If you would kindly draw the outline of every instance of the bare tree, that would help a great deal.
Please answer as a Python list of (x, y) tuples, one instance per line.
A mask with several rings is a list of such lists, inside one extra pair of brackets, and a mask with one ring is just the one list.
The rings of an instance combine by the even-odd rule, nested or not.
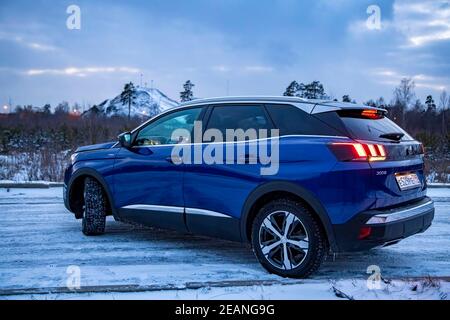
[(401, 120), (401, 125), (405, 125), (405, 111), (410, 107), (411, 103), (415, 97), (415, 90), (414, 92), (415, 85), (414, 81), (410, 78), (403, 78), (400, 83), (398, 87), (394, 91), (394, 103), (399, 109)]
[(439, 103), (439, 108), (441, 108), (442, 118), (442, 132), (445, 137), (447, 129), (445, 118), (446, 108), (447, 110), (450, 106), (450, 99), (446, 91), (444, 90), (443, 90), (440, 96)]
[(414, 99), (415, 95), (414, 88), (415, 90), (415, 85), (414, 81), (410, 78), (403, 78), (400, 83), (400, 84), (394, 91), (394, 99), (405, 106), (405, 108), (408, 108), (411, 102)]

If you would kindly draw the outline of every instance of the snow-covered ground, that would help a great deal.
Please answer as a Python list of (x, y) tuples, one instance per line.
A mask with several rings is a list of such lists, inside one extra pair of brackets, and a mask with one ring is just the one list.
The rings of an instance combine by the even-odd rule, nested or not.
[[(449, 299), (450, 292), (450, 188), (429, 189), (429, 195), (436, 200), (436, 215), (432, 227), (424, 233), (411, 237), (393, 246), (360, 253), (338, 255), (329, 259), (315, 276), (307, 280), (283, 279), (267, 273), (255, 259), (250, 248), (236, 243), (154, 229), (130, 226), (108, 219), (107, 233), (99, 237), (86, 237), (81, 234), (80, 223), (62, 206), (62, 188), (38, 189), (0, 189), (0, 232), (2, 239), (0, 246), (0, 299), (28, 298), (45, 299), (97, 298), (153, 299), (337, 299), (341, 296), (357, 299), (377, 298), (390, 299)], [(367, 268), (372, 265), (379, 266), (382, 278), (393, 281), (389, 283), (381, 282), (380, 289), (370, 290), (367, 286)], [(66, 287), (78, 269), (80, 273), (80, 291), (72, 292)]]

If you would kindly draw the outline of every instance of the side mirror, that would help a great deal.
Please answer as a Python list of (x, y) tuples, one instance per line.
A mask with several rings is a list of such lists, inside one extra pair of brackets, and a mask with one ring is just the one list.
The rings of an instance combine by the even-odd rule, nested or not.
[(132, 136), (130, 132), (126, 132), (121, 134), (118, 136), (119, 143), (121, 146), (122, 147), (127, 148), (131, 148), (132, 144), (131, 139), (132, 141)]

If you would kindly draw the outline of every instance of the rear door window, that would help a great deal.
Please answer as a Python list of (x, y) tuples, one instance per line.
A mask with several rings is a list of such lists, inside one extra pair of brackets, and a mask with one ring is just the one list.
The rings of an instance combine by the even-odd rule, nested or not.
[(225, 139), (226, 135), (226, 130), (229, 129), (234, 130), (241, 129), (245, 131), (252, 129), (256, 130), (257, 136), (259, 133), (259, 129), (264, 129), (269, 130), (273, 128), (261, 105), (228, 105), (226, 106), (215, 106), (212, 111), (211, 115), (208, 122), (207, 129), (218, 129), (222, 134)]
[(302, 110), (292, 105), (265, 105), (275, 125), (280, 131), (280, 136), (285, 135), (318, 135), (337, 136), (341, 134), (336, 130), (320, 120), (308, 114)]

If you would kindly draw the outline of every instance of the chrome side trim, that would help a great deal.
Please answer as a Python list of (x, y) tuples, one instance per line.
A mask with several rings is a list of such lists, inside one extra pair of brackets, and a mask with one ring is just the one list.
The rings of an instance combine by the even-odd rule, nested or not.
[(122, 207), (121, 209), (131, 209), (138, 210), (155, 211), (159, 211), (175, 213), (184, 213), (184, 208), (182, 207), (169, 206), (155, 205), (136, 204), (134, 205), (130, 205)]
[(259, 141), (272, 140), (276, 138), (280, 139), (285, 138), (321, 138), (344, 139), (350, 139), (349, 137), (341, 136), (316, 135), (281, 135), (283, 136), (272, 137), (242, 141), (233, 141), (213, 142), (191, 143), (168, 144), (160, 145), (150, 145), (136, 146), (132, 148), (146, 148), (144, 147), (151, 148), (164, 147), (185, 146), (191, 146), (207, 144), (209, 145), (216, 144), (240, 144), (257, 142)]
[(404, 219), (413, 217), (422, 214), (427, 210), (418, 210), (427, 206), (432, 207), (434, 201), (429, 201), (416, 207), (411, 208), (396, 212), (393, 213), (379, 214), (372, 217), (365, 223), (370, 225), (378, 224), (382, 224), (397, 221)]
[(185, 210), (186, 214), (199, 215), (216, 217), (225, 218), (233, 218), (229, 216), (218, 212), (203, 209), (193, 208), (185, 208)]
[(122, 209), (126, 209), (143, 210), (147, 211), (166, 212), (183, 214), (183, 213), (196, 215), (211, 216), (223, 218), (233, 218), (230, 216), (217, 212), (203, 209), (193, 208), (187, 208), (171, 206), (154, 205), (138, 204), (133, 205), (129, 205), (120, 208)]

